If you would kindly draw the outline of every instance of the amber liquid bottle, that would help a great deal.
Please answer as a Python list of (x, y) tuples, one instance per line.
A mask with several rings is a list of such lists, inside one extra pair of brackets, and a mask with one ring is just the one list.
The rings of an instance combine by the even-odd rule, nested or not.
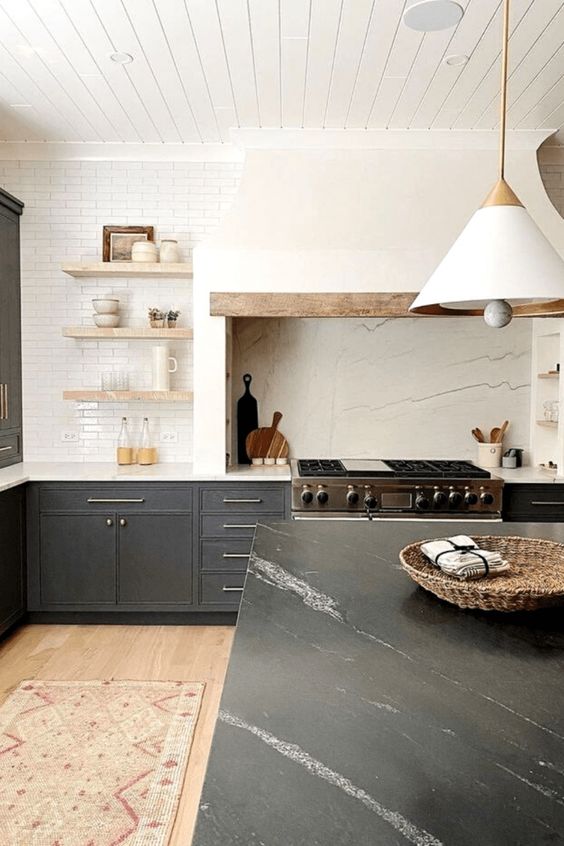
[(127, 418), (123, 417), (122, 420), (122, 424), (117, 445), (117, 463), (120, 465), (130, 465), (134, 463), (133, 449), (130, 442), (127, 424)]
[(138, 463), (141, 465), (149, 465), (156, 464), (158, 461), (157, 449), (152, 444), (151, 436), (149, 428), (148, 418), (144, 418), (140, 446), (138, 450), (137, 457)]

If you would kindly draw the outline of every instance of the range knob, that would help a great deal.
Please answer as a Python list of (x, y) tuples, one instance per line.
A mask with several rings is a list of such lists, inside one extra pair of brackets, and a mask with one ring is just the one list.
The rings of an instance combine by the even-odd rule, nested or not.
[(464, 497), (464, 501), (466, 505), (471, 506), (476, 505), (478, 501), (478, 497), (476, 493), (472, 491), (467, 490)]
[(319, 504), (323, 505), (327, 503), (329, 498), (329, 496), (326, 490), (321, 487), (318, 489), (317, 496), (317, 500)]
[(494, 504), (494, 497), (492, 493), (485, 491), (480, 495), (480, 501), (482, 505), (488, 506)]
[(439, 508), (444, 507), (447, 503), (447, 495), (443, 491), (436, 489), (433, 498), (433, 504), (434, 508)]
[(313, 500), (313, 493), (310, 488), (304, 487), (301, 494), (301, 501), (305, 504), (310, 504)]
[(346, 498), (347, 502), (350, 506), (354, 506), (358, 504), (359, 500), (359, 494), (354, 488), (350, 486), (347, 493)]
[(416, 495), (415, 506), (418, 510), (424, 511), (429, 509), (430, 503), (428, 498), (422, 491)]
[(375, 496), (371, 494), (367, 494), (364, 499), (364, 504), (366, 508), (370, 510), (374, 510), (377, 505), (377, 501)]
[(451, 489), (449, 494), (448, 501), (449, 507), (453, 509), (459, 508), (463, 501), (463, 497), (461, 493), (455, 489)]

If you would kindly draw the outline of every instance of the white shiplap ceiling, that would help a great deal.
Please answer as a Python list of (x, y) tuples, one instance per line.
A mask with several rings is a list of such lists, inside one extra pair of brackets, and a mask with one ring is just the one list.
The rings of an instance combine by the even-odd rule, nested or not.
[[(501, 30), (501, 0), (459, 0), (466, 13), (456, 29), (424, 34), (406, 28), (400, 19), (406, 4), (403, 0), (0, 0), (0, 141), (19, 141), (212, 143), (227, 141), (229, 127), (385, 128), (404, 129), (489, 129), (497, 127)], [(522, 129), (557, 129), (564, 124), (564, 0), (512, 0), (510, 54), (509, 127)], [(133, 54), (133, 63), (119, 66), (108, 58), (116, 50)], [(465, 53), (470, 59), (464, 66), (447, 66), (445, 56)]]

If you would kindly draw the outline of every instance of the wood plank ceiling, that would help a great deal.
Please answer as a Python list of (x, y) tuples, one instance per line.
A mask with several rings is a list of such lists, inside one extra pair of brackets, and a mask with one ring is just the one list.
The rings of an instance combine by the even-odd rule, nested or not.
[[(496, 128), (501, 28), (501, 0), (459, 0), (466, 13), (456, 29), (424, 34), (407, 29), (401, 21), (405, 0), (0, 0), (0, 141), (172, 142), (207, 143), (227, 141), (229, 127), (485, 129)], [(544, 128), (556, 130), (564, 124), (564, 0), (512, 0), (509, 102), (509, 127), (523, 129)], [(118, 66), (108, 58), (113, 52), (131, 53), (134, 62)], [(451, 55), (468, 56), (466, 65), (449, 65), (444, 60)]]

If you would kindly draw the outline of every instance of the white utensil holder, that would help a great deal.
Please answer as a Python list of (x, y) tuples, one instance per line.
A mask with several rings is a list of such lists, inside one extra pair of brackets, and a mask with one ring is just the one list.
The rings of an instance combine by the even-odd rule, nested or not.
[(501, 466), (502, 453), (503, 445), (500, 443), (480, 443), (478, 446), (478, 465), (483, 468), (495, 468)]

